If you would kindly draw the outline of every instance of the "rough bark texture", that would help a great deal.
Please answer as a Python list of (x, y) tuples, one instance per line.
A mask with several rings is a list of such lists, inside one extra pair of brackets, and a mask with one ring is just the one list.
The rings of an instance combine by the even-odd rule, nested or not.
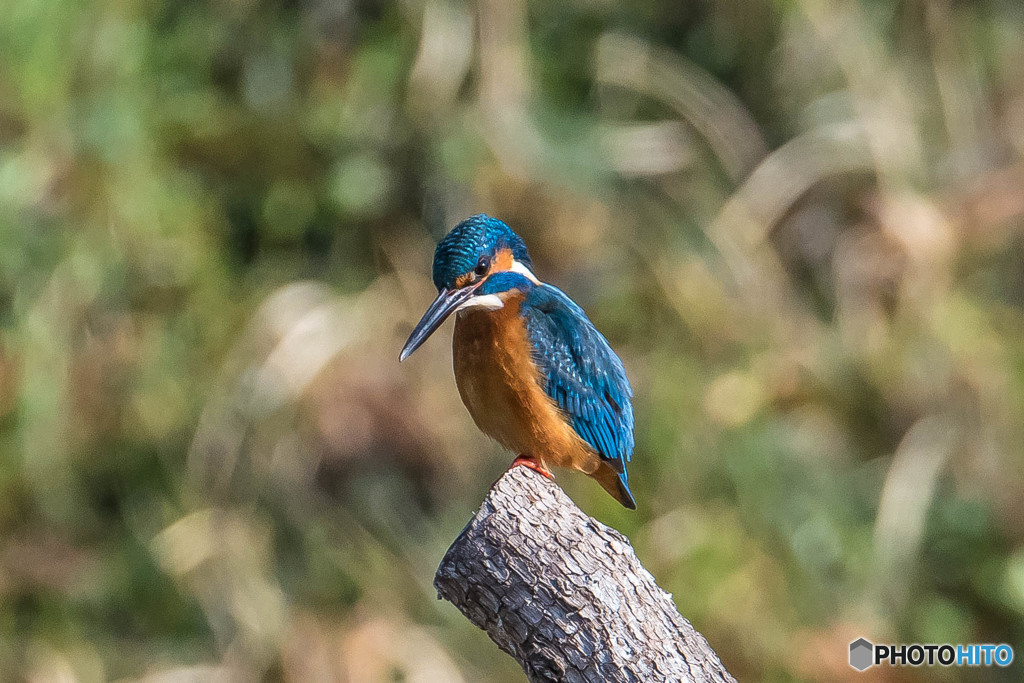
[(530, 681), (604, 682), (609, 681), (734, 681), (708, 643), (677, 610), (670, 595), (657, 586), (651, 574), (641, 565), (626, 537), (585, 515), (554, 483), (526, 467), (514, 467), (494, 485), (481, 508), (445, 554), (434, 581), (440, 596), (450, 601), (521, 664)]

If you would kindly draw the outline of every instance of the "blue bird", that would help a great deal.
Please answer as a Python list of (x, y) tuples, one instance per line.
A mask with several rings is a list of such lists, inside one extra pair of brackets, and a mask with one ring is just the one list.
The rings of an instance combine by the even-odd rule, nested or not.
[(460, 395), (478, 428), (506, 448), (519, 454), (512, 465), (526, 465), (553, 479), (548, 467), (572, 468), (591, 476), (622, 505), (634, 510), (636, 505), (629, 488), (626, 466), (634, 449), (632, 391), (621, 361), (581, 308), (558, 288), (541, 282), (532, 272), (532, 263), (524, 241), (502, 221), (480, 213), (461, 222), (437, 245), (433, 265), (433, 281), (439, 293), (412, 332), (399, 357), (404, 362), (453, 312), (457, 312), (453, 343), (455, 376)]

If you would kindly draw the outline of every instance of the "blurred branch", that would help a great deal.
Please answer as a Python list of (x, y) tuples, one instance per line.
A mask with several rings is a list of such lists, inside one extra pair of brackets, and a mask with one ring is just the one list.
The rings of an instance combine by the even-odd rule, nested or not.
[(345, 348), (353, 343), (353, 330), (357, 329), (358, 308), (336, 298), (323, 285), (313, 282), (297, 282), (279, 288), (264, 301), (231, 352), (204, 408), (188, 456), (189, 470), (197, 483), (215, 490), (225, 490), (233, 480), (247, 438), (253, 427), (264, 423), (282, 408), (294, 404), (326, 366)]
[(874, 541), (880, 579), (876, 583), (876, 588), (884, 593), (879, 597), (893, 610), (903, 607), (909, 595), (914, 561), (924, 538), (926, 521), (939, 485), (940, 476), (959, 445), (960, 435), (955, 421), (948, 416), (932, 415), (920, 420), (910, 428), (895, 452), (884, 483), (875, 524)]
[(912, 180), (925, 177), (924, 146), (915, 114), (915, 91), (888, 53), (859, 3), (841, 3), (818, 0), (802, 0), (799, 5), (822, 42), (833, 56), (843, 73), (857, 118), (865, 132), (881, 188), (888, 190), (904, 190)]
[(654, 48), (639, 40), (617, 34), (606, 34), (596, 45), (596, 78), (599, 83), (626, 88), (661, 101), (671, 107), (703, 136), (733, 182), (741, 181), (767, 153), (767, 145), (756, 123), (742, 103), (707, 72), (676, 54)]
[(794, 206), (812, 187), (826, 178), (840, 174), (872, 171), (872, 166), (862, 129), (854, 123), (820, 127), (793, 139), (769, 154), (757, 165), (723, 206), (715, 220), (706, 229), (706, 233), (721, 255), (736, 282), (740, 286), (755, 311), (772, 311), (771, 317), (778, 322), (780, 307), (787, 307), (785, 319), (800, 322), (786, 333), (803, 337), (818, 326), (800, 305), (800, 297), (776, 251), (766, 245), (772, 232)]
[(443, 558), (434, 581), (440, 596), (448, 600), (521, 664), (530, 681), (608, 681), (627, 680), (734, 681), (704, 637), (677, 611), (670, 595), (657, 586), (651, 574), (641, 565), (626, 537), (585, 515), (554, 483), (521, 466), (508, 471), (492, 488), (483, 505)]

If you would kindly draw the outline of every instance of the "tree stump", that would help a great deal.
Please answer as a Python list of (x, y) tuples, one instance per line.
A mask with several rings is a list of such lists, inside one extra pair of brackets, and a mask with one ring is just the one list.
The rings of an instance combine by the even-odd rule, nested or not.
[(526, 467), (514, 467), (493, 486), (484, 503), (444, 556), (434, 580), (439, 596), (450, 601), (473, 623), (486, 631), (493, 641), (520, 663), (530, 681), (604, 682), (613, 681), (734, 681), (704, 637), (678, 612), (669, 594), (658, 587), (652, 576), (640, 563), (626, 537), (584, 514), (556, 484)]

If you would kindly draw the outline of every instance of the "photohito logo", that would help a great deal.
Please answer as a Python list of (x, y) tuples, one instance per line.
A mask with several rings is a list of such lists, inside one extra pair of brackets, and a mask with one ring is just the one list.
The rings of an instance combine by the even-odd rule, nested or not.
[(903, 666), (940, 665), (945, 667), (954, 666), (994, 666), (1005, 667), (1010, 665), (1014, 658), (1013, 648), (1006, 644), (874, 644), (864, 638), (859, 638), (849, 644), (849, 664), (856, 670), (863, 671), (874, 665), (887, 663), (891, 666)]

